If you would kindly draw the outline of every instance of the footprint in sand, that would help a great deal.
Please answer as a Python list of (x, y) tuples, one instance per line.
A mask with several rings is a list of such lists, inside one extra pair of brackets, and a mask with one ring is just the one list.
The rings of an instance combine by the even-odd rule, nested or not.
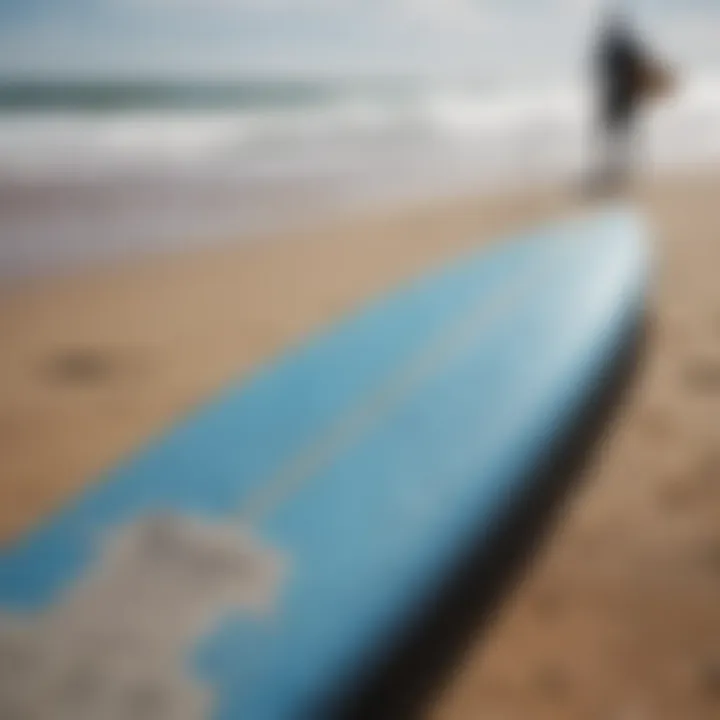
[(695, 392), (711, 394), (720, 393), (720, 358), (712, 356), (710, 357), (701, 357), (695, 358), (688, 362), (683, 369), (683, 375), (685, 383), (689, 389)]
[(571, 693), (573, 684), (571, 678), (563, 668), (555, 665), (546, 664), (537, 669), (535, 680), (538, 690), (547, 698), (559, 700)]
[(138, 367), (136, 353), (123, 349), (86, 346), (76, 346), (57, 350), (49, 355), (41, 364), (40, 369), (44, 379), (60, 386), (94, 386), (123, 378)]
[(720, 577), (720, 540), (716, 539), (703, 542), (697, 553), (697, 561), (701, 568), (711, 575)]
[(671, 409), (661, 408), (653, 408), (647, 410), (644, 414), (642, 420), (644, 430), (647, 436), (654, 441), (658, 441), (665, 442), (671, 439), (675, 433), (676, 427), (676, 423)]
[(716, 703), (720, 703), (720, 659), (711, 659), (701, 665), (699, 675), (699, 681), (700, 689), (704, 696)]
[(45, 376), (54, 381), (64, 384), (85, 384), (97, 382), (113, 374), (116, 369), (116, 363), (112, 353), (100, 349), (88, 347), (77, 347), (59, 351), (53, 354), (44, 365)]
[(686, 471), (675, 474), (659, 487), (657, 493), (657, 498), (661, 505), (668, 510), (679, 511), (692, 510), (701, 505), (714, 504), (720, 492), (720, 450), (712, 449), (696, 458)]

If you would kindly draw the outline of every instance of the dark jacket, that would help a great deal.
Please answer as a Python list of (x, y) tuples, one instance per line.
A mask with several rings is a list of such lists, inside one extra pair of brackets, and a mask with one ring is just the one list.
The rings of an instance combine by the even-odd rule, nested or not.
[(602, 113), (605, 121), (609, 123), (629, 120), (633, 114), (640, 99), (640, 88), (643, 52), (639, 44), (629, 31), (621, 25), (610, 25), (605, 31), (601, 40), (598, 52), (597, 63), (598, 80), (600, 88)]

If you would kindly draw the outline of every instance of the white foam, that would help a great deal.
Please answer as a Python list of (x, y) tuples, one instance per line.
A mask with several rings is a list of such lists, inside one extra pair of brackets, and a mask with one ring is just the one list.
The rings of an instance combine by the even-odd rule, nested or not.
[[(566, 86), (500, 95), (458, 85), (431, 87), (399, 97), (367, 94), (301, 107), (223, 111), (0, 114), (0, 277), (74, 266), (132, 252), (179, 247), (203, 238), (255, 236), (299, 225), (349, 210), (566, 180), (582, 174), (592, 163), (594, 148), (590, 99), (579, 87)], [(649, 113), (638, 147), (639, 159), (651, 172), (711, 165), (720, 161), (720, 77), (709, 76), (688, 83), (676, 97)]]
[[(380, 156), (399, 147), (421, 157), (433, 143), (464, 144), (482, 161), (482, 149), (493, 157), (487, 168), (513, 165), (521, 154), (549, 170), (567, 169), (576, 164), (587, 137), (590, 109), (587, 95), (575, 86), (504, 95), (484, 93), (471, 89), (438, 87), (401, 98), (365, 96), (291, 109), (245, 109), (233, 111), (77, 113), (13, 114), (0, 117), (0, 178), (30, 179), (121, 175), (126, 173), (191, 171), (260, 174), (270, 168), (276, 175), (284, 166), (311, 176), (330, 164), (336, 171), (353, 170), (360, 158), (380, 149)], [(652, 115), (646, 148), (651, 162), (695, 162), (717, 157), (720, 135), (720, 79), (704, 77), (688, 85), (675, 99)]]

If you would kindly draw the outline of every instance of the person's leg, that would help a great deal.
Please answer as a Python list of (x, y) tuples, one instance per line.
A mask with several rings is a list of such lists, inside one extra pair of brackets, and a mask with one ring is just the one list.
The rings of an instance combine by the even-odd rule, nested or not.
[(634, 152), (634, 141), (630, 113), (611, 113), (605, 118), (604, 131), (602, 142), (602, 155), (600, 176), (602, 189), (608, 191), (618, 191), (624, 188), (630, 179)]
[(598, 116), (598, 122), (596, 127), (595, 160), (593, 164), (595, 168), (590, 177), (589, 189), (592, 194), (619, 191), (629, 178), (633, 151), (633, 141), (631, 129), (631, 115), (627, 108), (618, 103), (609, 102), (602, 109)]
[(617, 117), (614, 128), (613, 169), (614, 186), (619, 189), (626, 186), (632, 177), (633, 159), (635, 155), (633, 125), (631, 112), (629, 110)]
[(589, 144), (588, 163), (588, 172), (583, 187), (585, 192), (592, 196), (603, 193), (606, 189), (610, 172), (611, 142), (612, 131), (607, 112), (604, 107), (596, 116), (596, 121), (592, 130), (591, 140)]

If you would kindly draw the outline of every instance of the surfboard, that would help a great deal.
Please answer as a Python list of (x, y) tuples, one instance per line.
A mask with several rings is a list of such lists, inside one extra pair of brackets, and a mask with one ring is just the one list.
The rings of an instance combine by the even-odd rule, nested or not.
[(470, 254), (409, 283), (229, 387), (0, 552), (0, 718), (250, 719), (321, 717), (323, 707), (370, 674), (433, 603), (471, 544), (493, 550), (498, 531), (538, 481), (537, 469), (568, 434), (607, 376), (643, 316), (648, 282), (648, 249), (643, 221), (622, 208), (551, 225)]

